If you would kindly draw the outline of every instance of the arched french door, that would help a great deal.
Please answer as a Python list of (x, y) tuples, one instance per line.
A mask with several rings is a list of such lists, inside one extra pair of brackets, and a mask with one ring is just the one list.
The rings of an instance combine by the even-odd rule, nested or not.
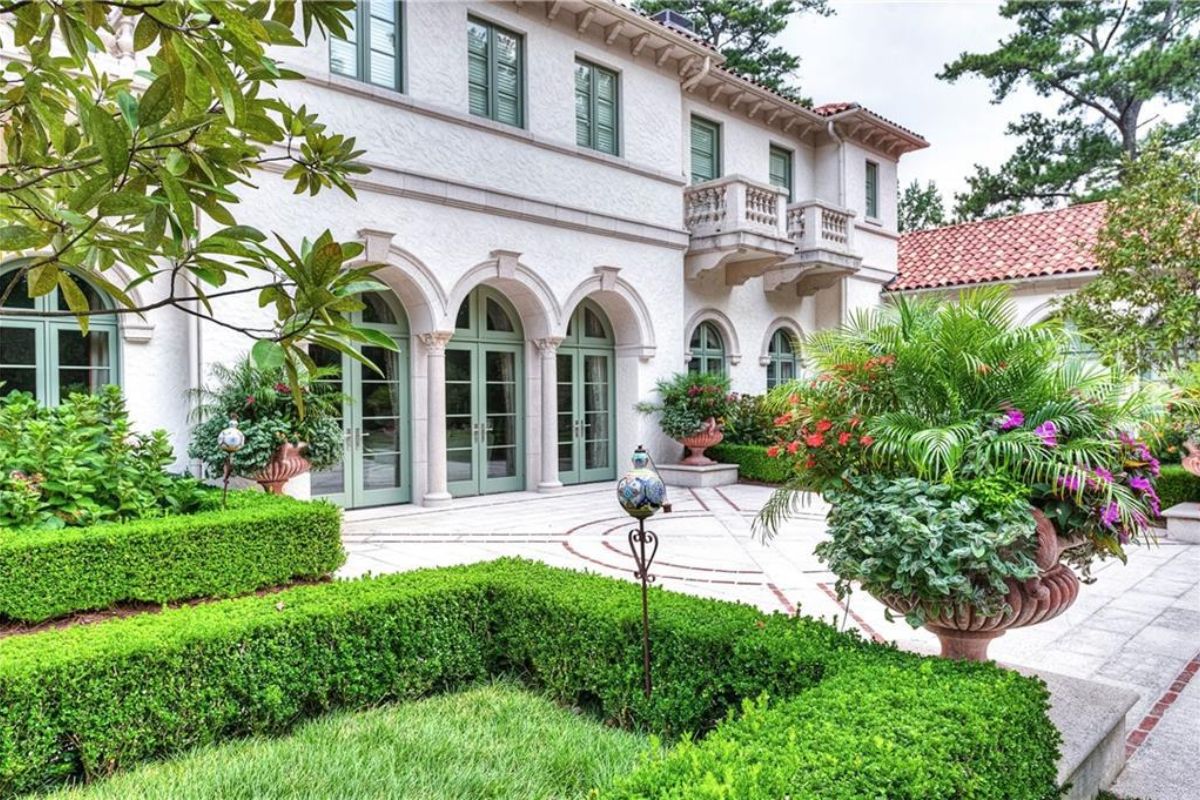
[(375, 345), (356, 345), (364, 356), (379, 368), (378, 372), (356, 360), (328, 348), (312, 346), (309, 354), (318, 365), (339, 367), (341, 374), (333, 381), (345, 396), (343, 405), (344, 457), (340, 465), (312, 474), (311, 493), (350, 508), (410, 502), (412, 492), (409, 395), (409, 331), (406, 316), (397, 302), (381, 293), (366, 293), (361, 298), (367, 307), (354, 315), (353, 324), (375, 329), (393, 338), (400, 347), (395, 352)]
[(454, 334), (445, 352), (446, 398), (447, 485), (451, 495), (466, 496), (524, 489), (524, 382), (523, 359), (524, 338), (518, 314), (505, 297), (491, 287), (478, 287), (464, 300), (457, 313)]
[(559, 479), (564, 485), (615, 479), (615, 404), (614, 400), (615, 344), (610, 322), (600, 307), (591, 300), (583, 300), (573, 314), (566, 335), (557, 352), (557, 395)]

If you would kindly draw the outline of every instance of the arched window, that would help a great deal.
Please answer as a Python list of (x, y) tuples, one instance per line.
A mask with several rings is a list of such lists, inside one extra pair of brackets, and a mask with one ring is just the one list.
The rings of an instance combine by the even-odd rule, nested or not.
[(784, 328), (780, 328), (774, 332), (769, 343), (767, 371), (767, 388), (771, 389), (778, 385), (794, 380), (799, 375), (801, 363), (791, 332)]
[(691, 356), (688, 367), (689, 373), (696, 373), (721, 375), (725, 374), (725, 345), (722, 337), (716, 326), (710, 322), (702, 322), (694, 331), (691, 338), (689, 347)]
[[(57, 289), (41, 297), (29, 298), (26, 279), (19, 271), (0, 272), (0, 295), (16, 280), (4, 308), (20, 310), (20, 315), (0, 315), (0, 395), (16, 391), (30, 392), (40, 403), (56, 406), (74, 392), (93, 393), (106, 385), (119, 383), (119, 372), (116, 318), (110, 314), (89, 317), (89, 331), (85, 335), (73, 316), (45, 316), (48, 311), (68, 311), (68, 305)], [(111, 302), (91, 286), (77, 279), (78, 284), (92, 309), (111, 308)]]

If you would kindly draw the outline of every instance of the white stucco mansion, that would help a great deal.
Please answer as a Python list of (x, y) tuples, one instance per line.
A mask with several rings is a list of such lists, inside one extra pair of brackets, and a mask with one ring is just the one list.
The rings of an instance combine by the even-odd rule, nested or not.
[[(390, 290), (373, 297), (362, 321), (392, 333), (400, 353), (369, 352), (387, 378), (344, 362), (346, 457), (342, 468), (300, 479), (291, 491), (333, 498), (350, 507), (403, 502), (446, 504), (454, 497), (613, 479), (639, 442), (665, 460), (678, 452), (633, 405), (651, 395), (655, 381), (685, 369), (727, 372), (736, 391), (756, 393), (795, 373), (794, 335), (837, 324), (856, 306), (878, 303), (882, 287), (897, 273), (896, 166), (901, 155), (928, 145), (920, 136), (851, 102), (805, 108), (722, 68), (722, 57), (685, 30), (606, 0), (539, 2), (361, 2), (353, 41), (312, 41), (306, 49), (281, 53), (305, 78), (280, 89), (338, 132), (356, 136), (372, 172), (353, 180), (358, 202), (332, 190), (307, 199), (268, 171), (242, 199), (240, 221), (293, 237), (331, 228), (337, 239), (361, 238)], [(94, 326), (85, 338), (69, 323), (39, 318), (33, 306), (22, 322), (7, 318), (0, 332), (0, 379), (54, 403), (69, 386), (121, 383), (139, 428), (167, 428), (182, 455), (189, 432), (187, 390), (200, 384), (214, 362), (231, 362), (248, 348), (249, 339), (171, 310)], [(248, 299), (222, 313), (252, 324), (259, 309)]]

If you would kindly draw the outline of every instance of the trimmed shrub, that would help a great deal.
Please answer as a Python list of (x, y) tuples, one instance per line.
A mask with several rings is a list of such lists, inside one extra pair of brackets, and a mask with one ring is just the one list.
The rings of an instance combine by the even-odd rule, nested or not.
[(1200, 477), (1193, 475), (1179, 465), (1163, 465), (1160, 474), (1155, 480), (1155, 488), (1160, 500), (1160, 505), (1163, 510), (1167, 509), (1176, 504), (1187, 502), (1200, 502)]
[[(560, 700), (575, 702), (606, 719), (646, 730), (696, 731), (760, 692), (804, 699), (765, 710), (779, 754), (792, 766), (810, 746), (816, 760), (842, 759), (846, 776), (870, 761), (852, 746), (883, 757), (893, 738), (922, 740), (911, 752), (892, 753), (877, 774), (889, 776), (888, 797), (926, 797), (924, 786), (957, 786), (957, 797), (1033, 798), (1053, 796), (1056, 732), (1045, 717), (1047, 695), (1040, 683), (987, 666), (936, 664), (843, 634), (817, 621), (762, 614), (751, 607), (655, 590), (651, 603), (655, 692), (648, 702), (641, 693), (639, 588), (632, 584), (521, 561), (504, 561), (296, 588), (265, 597), (250, 597), (0, 640), (0, 794), (33, 789), (66, 779), (101, 775), (140, 760), (241, 734), (282, 732), (299, 720), (335, 708), (363, 708), (386, 700), (408, 699), (496, 674), (517, 674)], [(759, 724), (748, 714), (690, 748), (717, 767), (744, 746), (735, 727)], [(644, 766), (662, 772), (675, 797), (700, 797), (708, 779), (665, 761)], [(869, 717), (888, 726), (878, 736), (859, 724)], [(748, 749), (741, 757), (749, 764), (761, 754)], [(806, 732), (793, 740), (780, 725)], [(900, 769), (900, 756), (919, 762)]]
[(79, 611), (104, 609), (123, 602), (167, 602), (203, 597), (228, 597), (300, 579), (318, 578), (336, 570), (346, 559), (340, 543), (340, 510), (325, 502), (308, 502), (251, 491), (230, 492), (228, 509), (221, 509), (218, 492), (205, 493), (207, 509), (190, 514), (49, 531), (31, 530), (0, 531), (0, 618), (36, 622)]
[(700, 742), (685, 740), (673, 749), (654, 756), (611, 791), (600, 794), (606, 800), (663, 800), (679, 798), (720, 798), (724, 800), (763, 800), (773, 798), (928, 800), (972, 798), (1003, 798), (1007, 800), (1046, 800), (1059, 796), (1055, 788), (1058, 733), (1044, 718), (1045, 688), (1013, 672), (962, 662), (915, 660), (902, 665), (872, 666), (836, 674), (802, 696), (769, 707), (765, 701), (747, 701), (742, 717), (732, 719)]
[(706, 455), (722, 463), (738, 464), (740, 479), (771, 484), (781, 484), (789, 479), (789, 462), (783, 459), (768, 457), (766, 446), (733, 444), (722, 444), (706, 449)]

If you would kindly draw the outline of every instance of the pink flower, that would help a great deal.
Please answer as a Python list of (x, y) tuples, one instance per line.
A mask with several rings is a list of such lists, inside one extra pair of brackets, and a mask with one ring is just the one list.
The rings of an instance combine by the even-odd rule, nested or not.
[(1022, 411), (1017, 408), (1010, 408), (1005, 411), (1005, 415), (1000, 421), (998, 426), (1000, 431), (1007, 431), (1019, 427), (1024, 424), (1025, 417)]
[(1034, 433), (1042, 439), (1044, 445), (1048, 447), (1056, 447), (1058, 443), (1057, 438), (1057, 429), (1055, 425), (1052, 421), (1047, 421), (1035, 428)]
[(779, 457), (780, 450), (779, 446), (773, 445), (768, 448), (766, 453), (768, 457), (773, 458)]

